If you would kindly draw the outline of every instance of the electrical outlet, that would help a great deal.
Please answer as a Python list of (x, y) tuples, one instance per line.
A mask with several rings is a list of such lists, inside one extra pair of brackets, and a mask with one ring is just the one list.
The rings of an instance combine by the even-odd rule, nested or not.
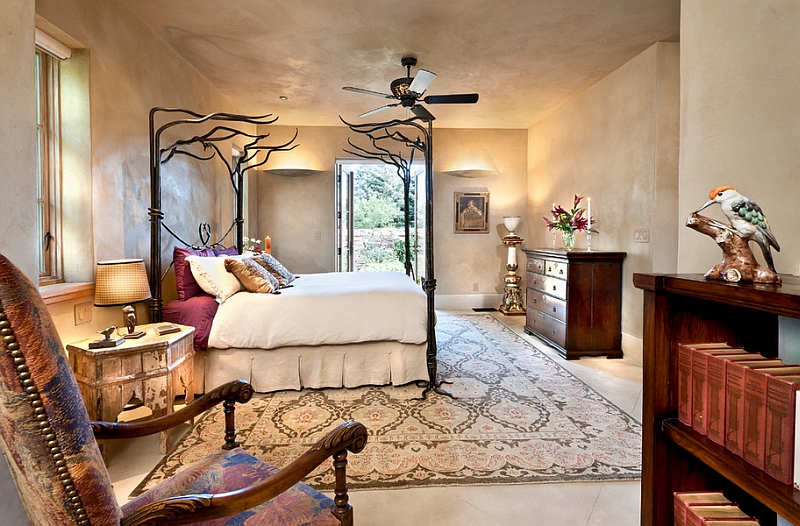
[(472, 286), (472, 290), (476, 292), (479, 290), (479, 284), (478, 282), (474, 282)]
[(635, 229), (634, 232), (634, 242), (639, 243), (649, 243), (650, 239), (650, 233), (649, 229)]
[(314, 234), (314, 239), (318, 241), (322, 240), (321, 239), (321, 232), (319, 231), (315, 231)]
[(86, 303), (76, 304), (74, 307), (74, 321), (76, 326), (91, 322), (92, 320), (92, 303)]

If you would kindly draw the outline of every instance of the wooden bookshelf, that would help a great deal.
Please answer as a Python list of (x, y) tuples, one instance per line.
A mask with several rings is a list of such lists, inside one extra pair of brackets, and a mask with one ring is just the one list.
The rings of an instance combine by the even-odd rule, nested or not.
[(782, 285), (738, 284), (707, 280), (700, 275), (666, 275), (634, 274), (634, 285), (644, 291), (643, 408), (643, 460), (641, 522), (642, 526), (667, 526), (673, 523), (673, 491), (725, 490), (746, 501), (747, 511), (766, 524), (774, 524), (776, 512), (794, 524), (800, 524), (800, 492), (775, 480), (717, 444), (677, 421), (677, 344), (683, 342), (724, 342), (772, 357), (778, 353), (778, 318), (782, 316), (800, 319), (800, 277), (786, 276)]

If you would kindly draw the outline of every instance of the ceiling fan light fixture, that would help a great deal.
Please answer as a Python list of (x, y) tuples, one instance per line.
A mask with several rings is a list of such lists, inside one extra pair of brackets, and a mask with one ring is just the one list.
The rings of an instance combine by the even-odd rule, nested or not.
[(400, 98), (409, 96), (410, 92), (409, 87), (410, 87), (411, 79), (407, 78), (400, 78), (395, 80), (391, 82), (390, 88), (392, 93), (396, 98)]

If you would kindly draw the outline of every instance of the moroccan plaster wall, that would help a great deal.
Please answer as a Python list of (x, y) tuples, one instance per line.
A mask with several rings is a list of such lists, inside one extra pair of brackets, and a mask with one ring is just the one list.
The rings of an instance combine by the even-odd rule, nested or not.
[[(680, 221), (684, 223), (691, 212), (704, 203), (710, 190), (721, 185), (734, 186), (761, 206), (782, 249), (780, 253), (773, 252), (776, 269), (782, 274), (800, 274), (800, 245), (795, 241), (800, 222), (792, 198), (800, 189), (800, 99), (797, 95), (800, 73), (797, 51), (800, 47), (800, 4), (794, 0), (732, 1), (682, 0), (681, 28)], [(710, 238), (682, 226), (680, 233), (678, 268), (680, 272), (704, 272), (721, 260), (721, 252)], [(703, 215), (724, 220), (717, 205), (702, 211)], [(751, 248), (758, 259), (763, 262), (759, 247), (753, 242)]]
[[(70, 98), (68, 110), (79, 104), (89, 104), (88, 122), (74, 124), (88, 138), (86, 127), (90, 127), (90, 142), (77, 142), (81, 155), (90, 160), (80, 180), (82, 190), (69, 189), (90, 213), (88, 220), (77, 221), (63, 237), (77, 241), (65, 247), (67, 280), (92, 281), (96, 261), (123, 258), (143, 258), (149, 267), (150, 224), (149, 220), (150, 190), (148, 112), (154, 106), (186, 108), (202, 113), (234, 110), (229, 100), (214, 87), (120, 2), (94, 2), (90, 0), (40, 0), (35, 3), (36, 23), (75, 48), (77, 65), (65, 61), (65, 70), (88, 70), (89, 83), (83, 98)], [(176, 158), (162, 169), (162, 208), (166, 222), (187, 242), (198, 242), (198, 225), (201, 220), (210, 222), (217, 235), (230, 224), (232, 213), (231, 187), (221, 165)], [(75, 303), (92, 302), (90, 297), (54, 305), (50, 309), (64, 342), (94, 334), (96, 330), (112, 323), (121, 324), (121, 316), (116, 309), (93, 309), (93, 322), (76, 326), (73, 313)], [(164, 269), (170, 263), (173, 243), (163, 234)], [(32, 199), (21, 215), (29, 224), (33, 225), (34, 209)], [(139, 304), (137, 310), (141, 323), (148, 320), (147, 304)], [(165, 134), (164, 142), (185, 136), (185, 131)], [(25, 259), (35, 262), (35, 246), (30, 246)], [(65, 165), (65, 179), (79, 169)], [(32, 39), (23, 57), (28, 61), (32, 52)], [(33, 126), (32, 113), (29, 118), (17, 120)]]
[[(554, 241), (542, 218), (549, 217), (553, 202), (570, 209), (574, 194), (591, 197), (592, 213), (599, 234), (592, 236), (592, 250), (627, 252), (623, 274), (623, 332), (636, 340), (642, 337), (642, 297), (632, 284), (633, 272), (674, 271), (677, 236), (677, 197), (678, 77), (679, 43), (659, 43), (651, 47), (534, 126), (529, 130), (528, 153), (528, 247), (551, 247)], [(650, 236), (650, 243), (634, 243), (634, 229), (648, 229)], [(578, 235), (576, 248), (587, 248), (586, 235)], [(638, 349), (627, 349), (624, 337), (623, 350), (638, 354)], [(555, 244), (562, 247), (560, 237)]]
[[(502, 290), (506, 251), (499, 239), (507, 232), (501, 222), (504, 215), (524, 215), (526, 203), (526, 164), (527, 132), (523, 130), (474, 130), (434, 129), (434, 211), (435, 276), (437, 280), (437, 307), (447, 305), (447, 295), (465, 307), (493, 306)], [(256, 237), (271, 236), (273, 254), (291, 270), (298, 272), (325, 272), (334, 270), (334, 190), (334, 167), (336, 159), (353, 159), (345, 151), (348, 136), (357, 144), (367, 146), (362, 137), (343, 127), (299, 127), (297, 143), (301, 146), (288, 154), (276, 153), (266, 168), (288, 166), (303, 166), (323, 171), (319, 174), (303, 177), (288, 177), (262, 173), (257, 175), (258, 209), (258, 228)], [(490, 191), (489, 218), (490, 232), (486, 234), (455, 234), (453, 230), (454, 191)], [(492, 168), (496, 174), (477, 179), (457, 177), (444, 172), (476, 168)], [(291, 137), (296, 128), (271, 126), (272, 136), (278, 144)], [(518, 232), (524, 239), (527, 225), (524, 220)]]
[[(0, 149), (0, 183), (3, 189), (0, 195), (0, 252), (18, 266), (31, 279), (38, 279), (34, 215), (36, 194), (34, 171), (31, 161), (34, 157), (36, 149), (35, 122), (36, 101), (34, 89), (34, 66), (31, 47), (34, 40), (34, 0), (21, 0), (3, 3), (3, 15), (0, 19), (0, 47), (3, 51), (0, 57), (0, 99), (0, 142), (4, 147)], [(2, 522), (11, 526), (29, 524), (26, 512), (19, 498), (7, 464), (4, 459), (0, 463), (0, 499), (3, 503)]]

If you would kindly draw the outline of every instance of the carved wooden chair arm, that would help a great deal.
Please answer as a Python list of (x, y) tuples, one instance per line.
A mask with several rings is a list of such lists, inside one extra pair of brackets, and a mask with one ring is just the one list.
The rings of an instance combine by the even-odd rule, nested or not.
[(167, 524), (174, 525), (205, 521), (217, 518), (231, 516), (254, 507), (273, 498), (303, 479), (329, 456), (333, 456), (336, 480), (333, 514), (341, 519), (348, 518), (342, 524), (349, 523), (352, 519), (351, 507), (348, 503), (345, 475), (347, 451), (357, 453), (363, 450), (367, 440), (367, 429), (358, 422), (349, 421), (342, 424), (332, 431), (289, 465), (265, 479), (238, 490), (224, 493), (180, 496), (153, 502), (143, 506), (122, 519), (121, 526), (130, 526)]
[[(97, 439), (111, 439), (132, 438), (150, 435), (171, 429), (197, 416), (222, 402), (226, 407), (226, 449), (228, 440), (227, 422), (230, 411), (231, 427), (233, 426), (233, 407), (235, 403), (246, 403), (253, 397), (253, 389), (248, 381), (240, 380), (234, 380), (216, 388), (179, 410), (160, 417), (138, 422), (122, 423), (95, 421), (91, 422), (92, 431)], [(235, 437), (231, 437), (231, 441), (235, 441)]]

